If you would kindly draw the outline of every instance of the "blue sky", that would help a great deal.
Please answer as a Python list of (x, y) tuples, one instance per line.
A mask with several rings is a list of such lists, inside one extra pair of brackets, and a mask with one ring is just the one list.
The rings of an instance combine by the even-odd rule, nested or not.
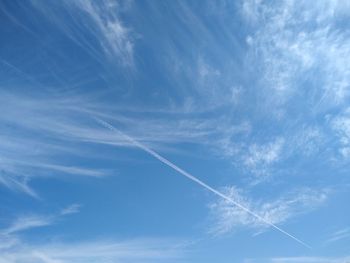
[(144, 262), (343, 263), (350, 262), (349, 244), (350, 234), (349, 188), (350, 150), (350, 63), (350, 3), (344, 0), (299, 1), (295, 0), (179, 1), (157, 1), (69, 0), (55, 1), (31, 0), (24, 1), (4, 0), (0, 5), (0, 263)]

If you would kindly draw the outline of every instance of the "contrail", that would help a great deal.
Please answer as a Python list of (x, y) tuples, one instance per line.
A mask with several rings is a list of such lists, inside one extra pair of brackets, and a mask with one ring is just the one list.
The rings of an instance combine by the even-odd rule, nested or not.
[(116, 128), (110, 124), (98, 118), (94, 117), (95, 120), (103, 126), (121, 135), (137, 147), (143, 150), (151, 155), (160, 161), (194, 182), (203, 187), (227, 201), (243, 210), (252, 216), (272, 227), (278, 231), (289, 237), (306, 247), (311, 248), (310, 246), (296, 237), (282, 229), (276, 225), (257, 214), (246, 207), (237, 202), (228, 196), (213, 188), (199, 179), (182, 169), (176, 165), (153, 150), (144, 145), (127, 135), (120, 131)]

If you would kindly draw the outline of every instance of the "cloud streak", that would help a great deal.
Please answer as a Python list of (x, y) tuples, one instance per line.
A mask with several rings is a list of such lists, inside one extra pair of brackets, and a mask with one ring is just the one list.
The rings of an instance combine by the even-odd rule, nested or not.
[(53, 224), (58, 223), (60, 218), (79, 212), (80, 205), (76, 204), (71, 204), (55, 214), (47, 215), (40, 215), (36, 214), (20, 216), (14, 220), (7, 228), (0, 230), (0, 263), (36, 262), (41, 263), (68, 263), (72, 262), (83, 263), (87, 262), (91, 263), (106, 262), (164, 262), (165, 259), (168, 262), (176, 262), (183, 257), (188, 245), (185, 241), (174, 239), (140, 238), (136, 238), (122, 241), (110, 240), (109, 239), (101, 240), (66, 242), (61, 240), (62, 238), (51, 237), (54, 241), (49, 241), (45, 240), (45, 244), (39, 241), (32, 242), (22, 238), (25, 231), (32, 229), (49, 226)]
[[(235, 187), (227, 187), (222, 190), (229, 198), (236, 200), (250, 210), (254, 211), (266, 220), (274, 224), (281, 224), (292, 218), (309, 212), (323, 205), (328, 200), (329, 191), (325, 190), (313, 190), (306, 188), (296, 190), (282, 196), (276, 200), (271, 201), (261, 200), (257, 200), (249, 197), (249, 195), (242, 190)], [(210, 205), (210, 207), (215, 221), (214, 226), (211, 230), (211, 234), (220, 235), (230, 233), (242, 226), (253, 229), (259, 232), (265, 230), (267, 225), (264, 224), (256, 218), (252, 217), (245, 211), (234, 206), (225, 200), (220, 200)]]
[(13, 221), (12, 225), (3, 231), (2, 234), (8, 235), (34, 228), (36, 228), (51, 225), (54, 221), (52, 216), (46, 217), (33, 215), (29, 215), (31, 216), (19, 217), (14, 223)]
[(87, 242), (63, 243), (52, 243), (29, 245), (22, 243), (17, 244), (10, 249), (0, 249), (1, 254), (0, 263), (34, 262), (43, 263), (71, 263), (69, 262), (84, 263), (113, 262), (128, 262), (133, 263), (150, 262), (164, 262), (165, 259), (168, 262), (179, 262), (185, 253), (180, 241), (161, 239), (149, 239), (138, 239), (123, 241), (107, 241), (99, 240)]
[(326, 242), (327, 244), (336, 242), (341, 240), (348, 239), (350, 238), (350, 229), (348, 226), (347, 228), (341, 229), (332, 233), (328, 240)]
[(309, 256), (300, 256), (298, 257), (279, 257), (267, 259), (262, 258), (258, 259), (247, 259), (243, 262), (246, 263), (345, 263), (349, 262), (350, 258), (350, 256), (340, 257), (321, 257), (313, 256), (315, 257)]
[[(112, 174), (114, 170), (110, 170), (88, 167), (89, 162), (84, 162), (85, 166), (71, 161), (76, 159), (113, 158), (113, 156), (99, 156), (94, 149), (108, 145), (126, 147), (132, 147), (131, 143), (116, 137), (108, 132), (100, 129), (95, 125), (91, 125), (91, 114), (117, 121), (131, 134), (139, 140), (144, 141), (158, 149), (169, 149), (168, 145), (179, 143), (209, 144), (211, 138), (219, 135), (220, 131), (215, 129), (220, 121), (208, 120), (197, 116), (193, 117), (180, 113), (162, 113), (152, 112), (147, 116), (140, 116), (140, 113), (123, 108), (112, 109), (104, 106), (89, 97), (77, 96), (65, 98), (58, 94), (54, 96), (45, 92), (41, 94), (29, 94), (6, 90), (0, 91), (0, 110), (7, 113), (0, 116), (0, 122), (3, 127), (0, 132), (0, 168), (0, 183), (12, 190), (22, 192), (35, 197), (40, 197), (30, 186), (32, 178), (71, 175), (93, 177), (101, 177)], [(168, 114), (172, 114), (173, 118), (168, 119)]]
[[(54, 25), (56, 30), (60, 31), (69, 39), (103, 66), (107, 62), (113, 62), (118, 61), (122, 66), (132, 67), (134, 63), (133, 52), (134, 40), (131, 34), (131, 30), (125, 26), (119, 17), (120, 12), (125, 8), (121, 2), (117, 1), (104, 0), (97, 3), (89, 0), (78, 0), (76, 1), (64, 1), (48, 6), (47, 3), (36, 1), (31, 1), (32, 7)], [(54, 6), (56, 12), (52, 12)]]
[(62, 209), (62, 210), (58, 213), (45, 216), (41, 215), (32, 214), (20, 216), (13, 221), (10, 226), (0, 231), (0, 235), (8, 236), (11, 237), (11, 235), (33, 228), (37, 228), (54, 224), (59, 218), (76, 213), (80, 212), (80, 205), (76, 204), (72, 204)]

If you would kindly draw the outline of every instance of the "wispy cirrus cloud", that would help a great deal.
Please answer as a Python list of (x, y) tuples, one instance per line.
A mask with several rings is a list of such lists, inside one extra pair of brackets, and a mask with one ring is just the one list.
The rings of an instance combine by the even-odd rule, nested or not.
[(80, 205), (76, 204), (72, 204), (62, 209), (60, 212), (53, 214), (45, 215), (31, 214), (21, 215), (14, 219), (8, 227), (0, 231), (0, 236), (12, 237), (13, 235), (26, 230), (47, 226), (51, 225), (57, 222), (57, 220), (65, 216), (80, 212)]
[(34, 228), (36, 228), (50, 225), (54, 222), (54, 218), (51, 216), (47, 216), (27, 215), (29, 216), (20, 217), (15, 220), (9, 227), (2, 232), (2, 234), (8, 235)]
[(103, 176), (109, 173), (107, 170), (88, 167), (84, 167), (71, 163), (57, 161), (58, 157), (69, 156), (77, 156), (81, 158), (86, 155), (78, 144), (73, 145), (73, 141), (85, 137), (78, 134), (80, 131), (82, 134), (90, 133), (83, 126), (79, 117), (70, 110), (68, 104), (62, 103), (62, 101), (51, 98), (54, 106), (46, 103), (51, 99), (33, 96), (28, 96), (18, 93), (8, 93), (3, 91), (0, 99), (1, 103), (0, 109), (8, 114), (0, 116), (0, 122), (3, 128), (0, 133), (1, 144), (0, 149), (1, 156), (0, 161), (1, 168), (0, 179), (1, 183), (11, 189), (23, 192), (33, 196), (37, 196), (34, 190), (30, 188), (29, 183), (32, 178), (38, 176), (46, 176), (70, 174), (77, 175), (98, 177)]
[(298, 257), (279, 257), (267, 259), (266, 258), (254, 259), (247, 259), (243, 262), (246, 263), (257, 263), (259, 262), (264, 263), (345, 263), (349, 262), (350, 258), (349, 256), (341, 257), (320, 257), (314, 256), (316, 257), (308, 256), (300, 256)]
[(35, 198), (39, 198), (37, 194), (28, 184), (29, 179), (26, 177), (21, 176), (20, 174), (16, 174), (8, 173), (4, 167), (2, 165), (2, 170), (0, 176), (0, 183), (4, 186), (12, 190), (17, 192), (21, 192), (29, 195)]
[(79, 204), (73, 204), (61, 210), (60, 214), (63, 215), (67, 215), (74, 214), (80, 212), (81, 205)]
[(43, 2), (37, 1), (31, 1), (32, 6), (51, 22), (64, 34), (78, 46), (99, 62), (103, 63), (107, 61), (118, 62), (122, 65), (130, 67), (134, 67), (134, 39), (132, 30), (125, 25), (119, 16), (120, 12), (125, 11), (131, 3), (130, 1), (116, 1), (104, 0), (99, 2), (78, 0), (76, 1), (64, 1), (54, 4), (56, 12), (52, 12), (52, 7)]
[(345, 240), (350, 238), (350, 228), (348, 227), (341, 229), (336, 231), (330, 235), (330, 236), (326, 241), (327, 244), (336, 242), (342, 240), (346, 239)]
[(258, 82), (264, 89), (264, 93), (274, 94), (272, 97), (265, 97), (267, 103), (286, 109), (287, 103), (303, 94), (307, 98), (306, 102), (312, 107), (314, 111), (321, 112), (330, 107), (344, 103), (349, 95), (349, 84), (350, 69), (346, 60), (350, 53), (349, 40), (346, 31), (342, 30), (341, 19), (347, 16), (345, 10), (349, 10), (349, 5), (344, 1), (319, 1), (314, 4), (301, 1), (286, 0), (278, 2), (251, 0), (242, 1), (242, 11), (254, 32), (246, 39), (250, 48), (249, 65), (254, 65), (260, 75)]
[(339, 147), (338, 152), (343, 158), (347, 159), (350, 155), (350, 109), (348, 108), (343, 112), (337, 115), (338, 116), (333, 116), (330, 121), (332, 129), (334, 130), (339, 142)]
[(248, 168), (254, 173), (260, 176), (266, 174), (266, 169), (274, 163), (281, 159), (284, 143), (284, 138), (277, 138), (276, 140), (270, 143), (263, 145), (251, 144), (249, 147), (248, 153), (243, 157), (244, 165)]
[(25, 260), (24, 255), (17, 257), (15, 256), (21, 253), (23, 246), (22, 236), (26, 231), (30, 230), (49, 226), (55, 224), (64, 217), (71, 214), (79, 212), (79, 208), (77, 204), (72, 204), (67, 207), (62, 209), (60, 212), (42, 215), (43, 214), (30, 213), (18, 215), (10, 222), (8, 226), (0, 230), (0, 262), (18, 262), (18, 260)]
[(36, 214), (21, 216), (17, 218), (6, 228), (0, 231), (0, 263), (34, 262), (47, 263), (57, 262), (61, 263), (80, 262), (89, 262), (93, 263), (110, 261), (117, 262), (161, 262), (166, 259), (170, 262), (176, 262), (183, 257), (187, 248), (187, 243), (180, 240), (148, 238), (138, 238), (122, 241), (102, 240), (67, 242), (61, 241), (31, 242), (22, 238), (22, 234), (27, 230), (36, 228), (45, 227), (55, 224), (64, 216), (79, 212), (79, 205), (73, 204), (55, 214), (47, 215), (40, 215)]
[[(281, 167), (285, 163), (296, 157), (300, 157), (310, 159), (314, 158), (324, 151), (328, 141), (323, 128), (317, 125), (299, 124), (281, 132), (264, 135), (259, 134), (259, 127), (252, 126), (250, 122), (244, 122), (239, 125), (233, 126), (225, 132), (221, 133), (221, 137), (218, 141), (217, 147), (221, 150), (220, 154), (233, 163), (239, 169), (250, 177), (250, 181), (254, 184), (267, 180), (280, 175), (279, 171)], [(328, 158), (332, 157), (333, 152), (328, 152)]]
[(126, 28), (118, 16), (119, 9), (121, 4), (120, 2), (107, 0), (99, 2), (98, 4), (93, 1), (84, 1), (82, 0), (69, 3), (70, 5), (75, 6), (74, 5), (85, 12), (94, 24), (96, 29), (96, 38), (99, 38), (102, 49), (109, 55), (120, 59), (122, 63), (129, 66), (133, 66), (133, 41), (130, 33), (130, 29)]
[(67, 263), (74, 262), (81, 263), (86, 262), (90, 263), (105, 262), (164, 262), (165, 259), (168, 262), (179, 262), (183, 257), (185, 253), (185, 246), (183, 246), (181, 241), (160, 239), (137, 239), (126, 241), (113, 241), (109, 240), (105, 241), (101, 240), (86, 242), (65, 243), (59, 242), (46, 244), (28, 245), (24, 243), (18, 244), (10, 249), (1, 250), (0, 263), (32, 262), (49, 263)]
[[(295, 217), (305, 214), (315, 209), (324, 204), (327, 199), (329, 194), (327, 190), (312, 190), (307, 188), (298, 190), (291, 192), (271, 201), (251, 198), (249, 195), (242, 190), (235, 187), (227, 187), (223, 190), (227, 195), (236, 200), (270, 222), (280, 225)], [(216, 235), (228, 234), (242, 227), (253, 229), (255, 231), (259, 232), (268, 228), (268, 225), (261, 224), (261, 222), (250, 216), (244, 211), (236, 208), (224, 200), (218, 200), (210, 205), (211, 212), (215, 222), (210, 232)]]
[(45, 177), (70, 175), (94, 177), (101, 177), (112, 174), (112, 170), (89, 166), (87, 161), (84, 165), (67, 160), (69, 156), (85, 160), (93, 158), (101, 158), (108, 159), (112, 156), (100, 156), (96, 154), (95, 147), (101, 147), (109, 145), (124, 147), (134, 147), (123, 138), (119, 137), (107, 130), (100, 129), (94, 121), (92, 116), (101, 116), (117, 122), (124, 130), (139, 140), (145, 142), (158, 149), (171, 149), (170, 146), (178, 143), (201, 144), (212, 144), (209, 139), (219, 136), (221, 130), (216, 128), (220, 125), (220, 120), (206, 119), (200, 116), (196, 116), (179, 113), (154, 113), (147, 116), (123, 108), (112, 109), (105, 107), (103, 103), (83, 98), (73, 97), (67, 99), (48, 93), (44, 96), (37, 94), (28, 94), (3, 90), (0, 97), (1, 104), (0, 109), (8, 114), (0, 116), (0, 122), (4, 127), (0, 133), (0, 151), (1, 155), (0, 160), (1, 169), (0, 178), (1, 183), (11, 189), (29, 194), (33, 196), (38, 196), (29, 185), (32, 179), (39, 176)]

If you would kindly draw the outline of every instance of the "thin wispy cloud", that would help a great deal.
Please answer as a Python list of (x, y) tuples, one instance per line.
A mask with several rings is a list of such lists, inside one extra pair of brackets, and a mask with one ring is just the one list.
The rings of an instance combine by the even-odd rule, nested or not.
[[(127, 2), (104, 0), (98, 3), (89, 0), (85, 1), (78, 0), (76, 1), (63, 1), (59, 3), (54, 3), (55, 7), (59, 12), (54, 12), (47, 3), (36, 1), (31, 1), (32, 6), (43, 16), (52, 23), (69, 39), (93, 58), (97, 61), (102, 64), (106, 61), (113, 62), (118, 61), (122, 65), (132, 67), (134, 63), (133, 60), (134, 39), (132, 35), (132, 30), (125, 25), (119, 17), (120, 12), (128, 6)], [(63, 19), (62, 14), (69, 16), (75, 16), (68, 19)]]
[(52, 224), (54, 220), (51, 216), (46, 217), (33, 215), (29, 215), (29, 216), (20, 217), (13, 222), (11, 226), (4, 230), (2, 233), (7, 235), (26, 230), (50, 225)]
[[(102, 130), (92, 123), (90, 116), (92, 114), (110, 119), (119, 123), (127, 132), (140, 141), (146, 142), (154, 148), (172, 151), (177, 150), (170, 146), (182, 143), (193, 144), (212, 148), (214, 152), (223, 148), (218, 143), (224, 134), (230, 133), (232, 135), (244, 133), (249, 128), (249, 124), (245, 123), (236, 125), (227, 124), (226, 119), (208, 119), (199, 114), (180, 112), (175, 113), (150, 111), (149, 117), (142, 116), (136, 111), (131, 111), (127, 108), (111, 109), (100, 103), (88, 98), (80, 98), (75, 96), (68, 99), (58, 95), (55, 96), (49, 93), (41, 94), (21, 94), (15, 91), (8, 91), (4, 90), (1, 94), (1, 109), (8, 114), (0, 116), (0, 120), (6, 127), (0, 133), (0, 139), (4, 142), (0, 145), (2, 172), (1, 180), (5, 186), (35, 195), (35, 190), (29, 187), (30, 181), (37, 176), (72, 175), (80, 176), (99, 177), (114, 174), (114, 171), (102, 168), (89, 167), (69, 162), (57, 162), (57, 156), (73, 156), (84, 159), (100, 158), (92, 148), (97, 145), (108, 145), (126, 147), (133, 146), (128, 142), (114, 136), (107, 131)], [(19, 106), (11, 107), (15, 102)], [(103, 158), (110, 158), (110, 156), (104, 156)], [(15, 132), (12, 127), (16, 127)]]
[(11, 237), (11, 235), (27, 230), (35, 228), (43, 227), (51, 225), (57, 222), (57, 220), (64, 216), (66, 216), (80, 212), (80, 205), (76, 204), (72, 204), (67, 207), (62, 209), (59, 213), (47, 215), (28, 214), (20, 216), (14, 220), (6, 229), (0, 230), (0, 234), (2, 235)]
[(0, 230), (0, 262), (8, 263), (23, 262), (36, 262), (47, 263), (58, 262), (62, 263), (77, 262), (90, 262), (94, 263), (111, 261), (116, 262), (162, 262), (162, 260), (176, 261), (181, 259), (184, 255), (188, 247), (188, 243), (184, 241), (176, 239), (138, 238), (121, 241), (116, 241), (109, 239), (88, 241), (68, 242), (58, 239), (43, 243), (38, 242), (32, 243), (20, 236), (27, 230), (45, 227), (58, 223), (62, 218), (79, 212), (81, 206), (77, 204), (71, 204), (57, 213), (49, 215), (41, 215), (35, 214), (18, 217), (7, 228)]
[[(266, 220), (274, 224), (280, 225), (287, 222), (292, 218), (308, 213), (323, 205), (327, 200), (329, 194), (327, 190), (323, 190), (317, 191), (309, 189), (303, 189), (297, 190), (271, 201), (254, 199), (242, 190), (235, 187), (226, 187), (223, 191), (226, 195), (242, 204), (250, 210), (258, 214)], [(247, 212), (236, 207), (225, 200), (218, 200), (210, 205), (211, 212), (214, 220), (213, 226), (210, 231), (213, 235), (221, 235), (233, 233), (242, 227), (249, 228), (259, 233), (269, 227), (268, 225), (264, 224), (259, 220), (250, 216)]]
[(330, 122), (332, 128), (335, 132), (338, 138), (339, 142), (339, 146), (338, 153), (347, 160), (350, 155), (350, 110), (346, 109), (345, 111), (337, 116), (333, 117)]
[[(346, 58), (350, 55), (349, 40), (346, 34), (338, 29), (341, 19), (346, 16), (346, 11), (350, 6), (344, 1), (319, 1), (314, 4), (301, 1), (292, 1), (288, 0), (277, 2), (247, 0), (242, 3), (242, 12), (256, 31), (246, 39), (251, 51), (250, 58), (253, 63), (259, 67), (261, 74), (260, 84), (267, 89), (263, 91), (274, 95), (270, 98), (266, 97), (267, 103), (275, 105), (276, 109), (283, 107), (298, 94), (302, 93), (307, 95), (307, 102), (312, 105), (313, 110), (318, 112), (343, 103), (348, 99), (349, 75), (350, 71)], [(301, 90), (303, 85), (308, 85), (307, 90)]]
[[(283, 175), (283, 173), (280, 173), (282, 165), (286, 162), (292, 161), (297, 156), (306, 160), (316, 158), (334, 158), (336, 154), (328, 149), (330, 138), (327, 138), (325, 129), (321, 126), (315, 125), (300, 124), (272, 135), (266, 135), (260, 136), (255, 134), (259, 132), (258, 128), (252, 126), (250, 122), (245, 122), (229, 129), (218, 139), (217, 150), (221, 156), (231, 161), (233, 165), (245, 174), (252, 185), (262, 183)], [(288, 170), (292, 172), (293, 168)]]
[[(35, 190), (29, 187), (30, 180), (37, 176), (70, 175), (96, 177), (102, 177), (114, 173), (108, 169), (82, 166), (71, 162), (56, 162), (57, 156), (74, 156), (78, 158), (101, 158), (91, 149), (96, 145), (110, 145), (126, 147), (131, 147), (130, 143), (115, 137), (107, 131), (103, 131), (91, 123), (90, 113), (96, 114), (110, 118), (117, 121), (126, 127), (128, 131), (142, 141), (146, 141), (155, 147), (160, 148), (179, 142), (198, 143), (208, 141), (209, 137), (216, 136), (217, 131), (211, 129), (216, 125), (211, 121), (186, 119), (182, 117), (171, 120), (166, 120), (166, 116), (159, 118), (142, 119), (137, 116), (132, 117), (122, 116), (120, 112), (111, 112), (100, 105), (74, 98), (64, 99), (50, 95), (44, 99), (41, 95), (28, 95), (3, 91), (0, 99), (1, 103), (0, 109), (8, 113), (0, 117), (0, 121), (5, 126), (0, 133), (1, 144), (0, 149), (2, 155), (0, 159), (1, 169), (0, 182), (9, 188), (36, 196)], [(11, 107), (15, 102), (19, 106)], [(165, 125), (171, 130), (164, 130)], [(110, 158), (108, 155), (103, 158)]]
[(350, 228), (348, 227), (336, 231), (330, 235), (329, 239), (326, 240), (326, 242), (327, 244), (332, 243), (343, 240), (346, 240), (350, 238)]
[(267, 259), (262, 258), (258, 259), (247, 259), (243, 262), (248, 263), (256, 263), (260, 262), (265, 263), (345, 263), (349, 262), (350, 257), (347, 256), (343, 257), (323, 257), (301, 256), (299, 257), (282, 257)]
[(28, 180), (26, 177), (22, 177), (21, 175), (9, 173), (2, 166), (2, 169), (0, 177), (0, 183), (4, 186), (14, 191), (18, 192), (22, 192), (31, 196), (35, 198), (39, 198), (36, 192), (28, 185)]
[(75, 262), (80, 263), (87, 262), (91, 263), (104, 262), (164, 262), (165, 259), (169, 262), (177, 262), (181, 261), (185, 254), (185, 248), (181, 248), (181, 241), (161, 239), (134, 239), (136, 240), (122, 241), (100, 240), (88, 242), (64, 243), (53, 242), (48, 244), (29, 245), (25, 243), (18, 244), (10, 249), (1, 251), (0, 263), (30, 262), (51, 263), (66, 263)]
[(260, 176), (266, 174), (266, 169), (281, 158), (284, 144), (284, 138), (278, 138), (272, 142), (265, 145), (260, 145), (254, 144), (250, 145), (248, 151), (247, 155), (243, 158), (245, 166), (249, 168), (252, 172)]
[(78, 213), (80, 212), (81, 206), (80, 204), (73, 204), (61, 210), (60, 214), (63, 215), (68, 215)]
[(86, 12), (95, 25), (98, 33), (99, 33), (96, 37), (100, 37), (100, 43), (102, 48), (108, 55), (113, 56), (120, 59), (122, 63), (132, 67), (133, 61), (133, 45), (132, 38), (130, 35), (130, 29), (126, 28), (118, 17), (118, 13), (121, 3), (114, 1), (103, 1), (98, 4), (92, 1), (77, 1), (68, 4), (75, 6)]
[(152, 239), (148, 238), (125, 241), (99, 240), (88, 242), (56, 242), (52, 241), (44, 243), (29, 244), (17, 235), (26, 230), (41, 227), (46, 227), (54, 223), (57, 223), (58, 217), (67, 215), (78, 212), (78, 205), (74, 204), (64, 209), (58, 215), (44, 216), (36, 215), (20, 217), (13, 222), (10, 227), (5, 229), (0, 232), (0, 243), (6, 242), (6, 246), (0, 246), (0, 262), (40, 262), (44, 263), (59, 262), (99, 262), (109, 260), (118, 261), (128, 260), (128, 262), (152, 262), (167, 259), (178, 259), (182, 256), (186, 246), (185, 243), (178, 240)]

